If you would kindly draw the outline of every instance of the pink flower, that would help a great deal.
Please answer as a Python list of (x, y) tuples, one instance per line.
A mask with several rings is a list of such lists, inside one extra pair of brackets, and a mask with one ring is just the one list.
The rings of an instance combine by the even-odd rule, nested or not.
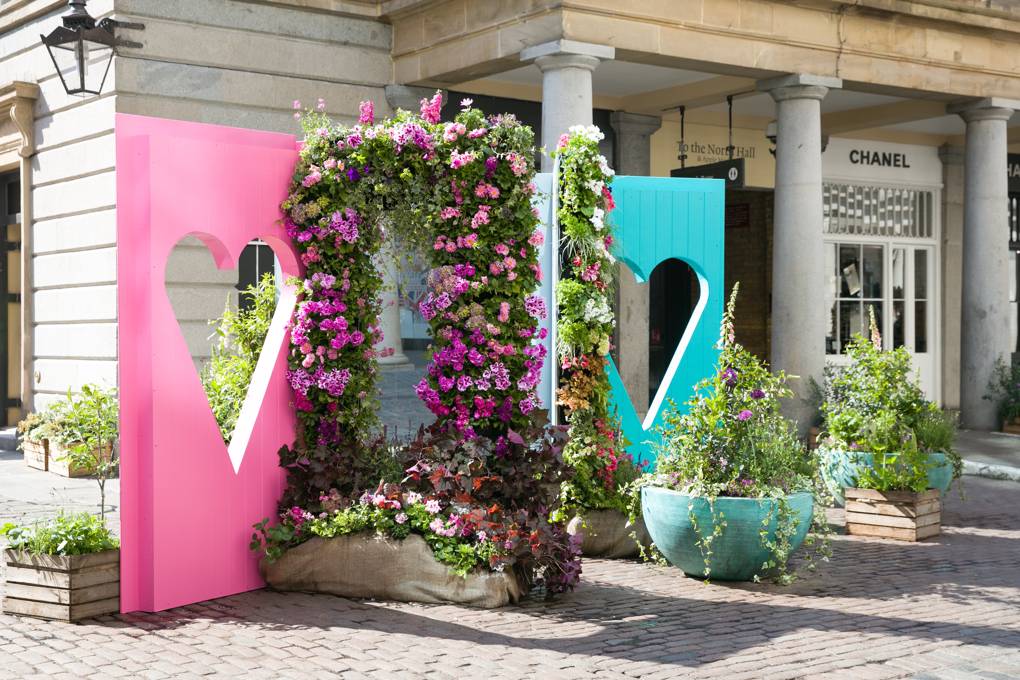
[(425, 504), (425, 510), (431, 514), (436, 514), (440, 511), (441, 507), (439, 501), (434, 499), (429, 499)]
[(510, 307), (509, 303), (505, 302), (501, 302), (499, 307), (498, 320), (502, 323), (506, 323), (509, 319)]
[(569, 142), (569, 134), (563, 133), (559, 138), (557, 146), (558, 149), (562, 149), (566, 147)]
[(750, 410), (744, 409), (737, 416), (738, 420), (742, 421), (746, 421), (750, 419), (753, 415), (753, 414)]
[(323, 112), (321, 111), (325, 111), (326, 107), (326, 103), (324, 99), (320, 97), (321, 98), (318, 98), (316, 107), (318, 111)]
[(461, 211), (457, 208), (453, 207), (444, 207), (440, 212), (441, 219), (446, 220), (461, 216)]
[(470, 108), (473, 103), (473, 99), (469, 98), (465, 98), (461, 100), (460, 104), (463, 109), (465, 109)]
[(360, 102), (359, 107), (359, 124), (372, 125), (374, 122), (374, 102), (370, 100)]
[(404, 524), (408, 521), (408, 516), (402, 512), (395, 515), (394, 519), (397, 524)]
[(459, 169), (473, 162), (476, 158), (475, 153), (471, 152), (461, 153), (455, 150), (451, 152), (450, 160), (449, 162), (452, 169)]
[(320, 182), (322, 177), (320, 171), (316, 168), (313, 167), (311, 171), (302, 181), (302, 185), (306, 188), (308, 188)]
[(301, 108), (301, 104), (300, 100), (294, 100), (292, 105), (294, 110), (300, 110)]
[(434, 124), (439, 123), (442, 106), (442, 93), (438, 91), (431, 99), (422, 99), (420, 103), (421, 104), (420, 113), (422, 118), (429, 123)]

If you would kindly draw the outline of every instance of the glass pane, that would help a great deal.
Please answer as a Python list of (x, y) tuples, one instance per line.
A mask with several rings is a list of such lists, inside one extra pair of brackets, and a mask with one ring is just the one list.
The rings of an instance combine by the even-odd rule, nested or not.
[(840, 298), (860, 297), (861, 289), (861, 279), (859, 257), (860, 247), (855, 245), (840, 245), (839, 265), (841, 278)]
[[(866, 337), (870, 337), (870, 310), (874, 311), (877, 328), (879, 329), (880, 334), (883, 334), (884, 325), (883, 324), (883, 304), (880, 300), (873, 301), (864, 301), (864, 312), (862, 322), (862, 332)], [(888, 343), (883, 340), (883, 346), (887, 347)]]
[(927, 346), (927, 303), (923, 301), (916, 301), (914, 307), (914, 318), (915, 332), (914, 351), (917, 353), (925, 353), (928, 351)]
[(854, 334), (862, 332), (863, 328), (862, 322), (863, 318), (862, 309), (862, 304), (857, 301), (841, 301), (839, 305), (840, 345), (840, 352), (842, 353)]
[(829, 319), (826, 327), (825, 348), (826, 354), (839, 354), (839, 349), (837, 343), (836, 330), (838, 327), (838, 306), (833, 302), (829, 307)]
[(923, 300), (927, 299), (927, 283), (928, 279), (927, 270), (927, 259), (928, 251), (923, 249), (916, 249), (914, 252), (914, 296), (916, 300)]
[(893, 301), (893, 311), (894, 317), (892, 322), (893, 328), (893, 348), (904, 346), (905, 342), (905, 303), (902, 301)]
[(883, 295), (882, 285), (883, 273), (883, 246), (863, 246), (863, 291), (864, 297), (873, 298), (881, 298)]
[(905, 290), (905, 262), (906, 258), (905, 249), (901, 248), (896, 248), (892, 250), (891, 272), (892, 276), (892, 290), (893, 298), (897, 300), (904, 300)]

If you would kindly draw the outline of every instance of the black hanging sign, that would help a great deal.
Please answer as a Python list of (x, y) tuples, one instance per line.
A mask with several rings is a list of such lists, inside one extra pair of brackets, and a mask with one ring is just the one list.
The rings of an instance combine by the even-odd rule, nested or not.
[(1020, 192), (1020, 154), (1008, 154), (1007, 161), (1008, 190), (1011, 194)]
[(737, 158), (698, 166), (672, 169), (670, 177), (702, 178), (725, 179), (727, 189), (734, 189), (745, 188), (745, 158)]

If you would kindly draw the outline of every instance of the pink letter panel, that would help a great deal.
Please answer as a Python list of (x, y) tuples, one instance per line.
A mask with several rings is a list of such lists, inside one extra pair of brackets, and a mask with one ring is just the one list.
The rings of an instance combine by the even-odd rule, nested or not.
[(116, 117), (118, 245), (118, 282), (122, 476), (121, 499), (121, 611), (157, 611), (262, 587), (255, 556), (248, 548), (253, 523), (274, 515), (285, 477), (278, 464), (277, 449), (294, 441), (295, 423), (291, 392), (286, 381), (286, 326), (294, 306), (295, 291), (285, 286), (230, 447), (224, 445), (165, 289), (165, 266), (172, 248), (187, 235), (197, 236), (209, 247), (219, 268), (234, 268), (246, 243), (260, 237), (274, 249), (285, 277), (298, 275), (301, 267), (280, 222), (279, 203), (285, 198), (297, 157), (295, 136), (120, 114)]

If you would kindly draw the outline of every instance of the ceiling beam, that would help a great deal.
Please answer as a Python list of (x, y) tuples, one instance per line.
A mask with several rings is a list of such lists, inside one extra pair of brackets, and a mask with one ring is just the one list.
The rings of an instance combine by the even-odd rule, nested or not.
[(932, 100), (909, 100), (905, 101), (828, 113), (822, 116), (822, 128), (828, 134), (838, 134), (946, 116), (946, 103)]
[(755, 81), (749, 78), (730, 76), (717, 76), (681, 85), (664, 88), (626, 97), (626, 111), (658, 115), (668, 110), (683, 106), (690, 110), (725, 102), (727, 96), (750, 95), (755, 93)]

